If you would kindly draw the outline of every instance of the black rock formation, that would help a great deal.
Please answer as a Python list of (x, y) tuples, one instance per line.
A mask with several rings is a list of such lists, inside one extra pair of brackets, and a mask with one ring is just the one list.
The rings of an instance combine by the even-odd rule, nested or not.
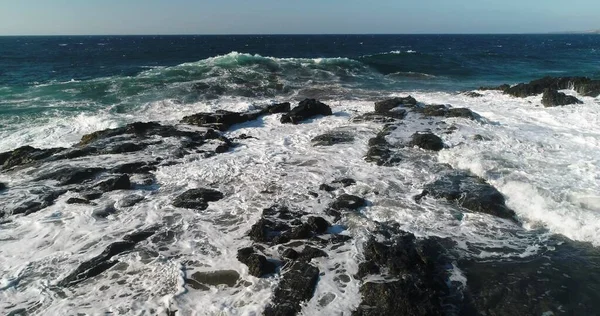
[(321, 102), (314, 99), (306, 99), (301, 101), (298, 106), (294, 108), (289, 112), (281, 117), (281, 123), (288, 123), (297, 124), (306, 119), (319, 115), (327, 116), (332, 114), (331, 108), (327, 105)]

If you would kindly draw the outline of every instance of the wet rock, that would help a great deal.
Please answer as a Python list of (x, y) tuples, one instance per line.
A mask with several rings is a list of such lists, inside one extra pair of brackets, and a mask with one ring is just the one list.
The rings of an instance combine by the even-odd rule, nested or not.
[(260, 112), (253, 112), (244, 113), (221, 110), (218, 110), (214, 113), (199, 113), (184, 117), (181, 121), (181, 123), (212, 128), (222, 131), (228, 130), (231, 126), (257, 119), (262, 113)]
[(318, 234), (322, 234), (326, 232), (327, 230), (331, 225), (328, 221), (321, 217), (318, 217), (312, 216), (308, 218), (307, 223), (311, 228), (312, 230)]
[(349, 143), (354, 141), (354, 137), (351, 133), (347, 132), (337, 131), (333, 131), (328, 133), (317, 136), (312, 139), (313, 146), (331, 146), (336, 144), (345, 143)]
[(504, 90), (504, 93), (517, 97), (521, 97), (522, 98), (542, 94), (545, 89), (558, 90), (569, 89), (573, 89), (582, 95), (586, 96), (597, 97), (600, 93), (600, 80), (595, 80), (585, 77), (545, 77), (540, 79), (534, 80), (528, 83), (521, 83)]
[(15, 208), (10, 211), (5, 213), (9, 214), (16, 215), (20, 214), (27, 215), (37, 212), (49, 206), (53, 205), (56, 199), (63, 194), (66, 193), (66, 190), (58, 190), (40, 194), (36, 198), (27, 201)]
[(550, 89), (545, 89), (543, 93), (542, 100), (542, 104), (546, 107), (550, 107), (567, 105), (574, 104), (582, 104), (583, 102), (573, 96), (570, 96), (556, 90)]
[(131, 234), (130, 237), (124, 237), (130, 240), (117, 241), (111, 244), (99, 255), (82, 263), (71, 273), (66, 277), (57, 283), (58, 286), (65, 287), (69, 287), (93, 277), (99, 275), (119, 262), (112, 257), (133, 249), (136, 244), (150, 237), (148, 230), (144, 230), (144, 231)]
[(315, 247), (306, 246), (298, 255), (298, 260), (303, 260), (307, 262), (309, 262), (314, 258), (324, 257), (328, 257), (327, 253), (320, 249), (314, 248)]
[(470, 110), (466, 108), (450, 108), (444, 105), (425, 105), (422, 109), (418, 109), (426, 116), (445, 117), (451, 118), (452, 117), (458, 117), (462, 118), (475, 119), (477, 115)]
[(289, 112), (291, 108), (291, 104), (289, 102), (285, 102), (283, 103), (273, 104), (267, 107), (266, 111), (271, 114), (280, 113), (285, 113)]
[(110, 205), (111, 206), (104, 206), (93, 210), (92, 214), (94, 217), (101, 218), (105, 218), (111, 215), (116, 213), (117, 211), (114, 206)]
[(320, 190), (328, 192), (332, 192), (332, 191), (336, 190), (336, 188), (331, 186), (327, 184), (321, 184), (319, 188)]
[(498, 86), (483, 86), (478, 88), (478, 90), (485, 91), (495, 90), (500, 91), (504, 91), (511, 87), (509, 86), (511, 85), (505, 84)]
[(1, 183), (0, 181), (0, 191), (2, 191), (6, 189), (7, 187), (5, 183)]
[(189, 279), (186, 279), (186, 283), (197, 283), (210, 286), (225, 285), (231, 287), (235, 286), (240, 279), (240, 276), (238, 272), (233, 270), (218, 270), (220, 271), (198, 272), (191, 275)]
[(392, 123), (396, 122), (405, 118), (408, 112), (404, 109), (394, 108), (394, 109), (386, 112), (380, 113), (375, 112), (362, 114), (353, 118), (352, 121), (356, 123), (368, 121), (368, 122), (383, 123)]
[(158, 228), (156, 227), (150, 227), (134, 232), (133, 232), (124, 236), (122, 240), (138, 243), (147, 239), (152, 236), (157, 232)]
[(372, 162), (380, 166), (391, 166), (396, 164), (401, 161), (401, 157), (390, 149), (393, 147), (386, 141), (383, 135), (379, 135), (369, 140), (369, 148), (365, 156), (365, 160), (368, 162)]
[(443, 149), (444, 145), (442, 139), (434, 134), (429, 132), (425, 133), (416, 133), (412, 135), (411, 140), (408, 145), (411, 146), (416, 146), (422, 149), (435, 151), (439, 151)]
[(261, 277), (272, 274), (276, 272), (276, 266), (272, 261), (268, 261), (266, 257), (260, 254), (256, 253), (255, 249), (251, 247), (238, 249), (237, 259), (244, 264), (248, 266), (249, 274), (257, 277)]
[(84, 204), (88, 205), (92, 203), (89, 200), (80, 198), (69, 198), (66, 202), (66, 204)]
[(473, 308), (481, 315), (594, 315), (600, 310), (600, 271), (598, 267), (600, 263), (600, 251), (596, 248), (589, 244), (571, 241), (561, 237), (556, 237), (551, 243), (557, 243), (553, 250), (545, 251), (532, 257), (501, 262), (468, 260), (461, 262), (460, 266), (468, 280), (467, 284), (468, 292)]
[(331, 208), (338, 210), (356, 210), (366, 205), (366, 200), (360, 197), (352, 195), (346, 194), (341, 195), (331, 204)]
[(299, 253), (295, 250), (291, 248), (288, 248), (282, 253), (282, 257), (286, 259), (294, 260), (298, 259), (299, 255)]
[(338, 183), (345, 187), (348, 187), (353, 185), (356, 184), (356, 180), (349, 178), (345, 178), (341, 179), (335, 180), (331, 183), (335, 184), (339, 184)]
[(101, 168), (87, 168), (66, 166), (53, 171), (47, 174), (40, 176), (36, 181), (43, 180), (54, 180), (59, 182), (59, 185), (65, 185), (78, 184), (88, 180), (94, 179), (100, 172), (105, 170)]
[(214, 202), (222, 199), (225, 196), (220, 192), (212, 189), (204, 188), (197, 188), (195, 189), (191, 189), (187, 191), (175, 198), (172, 205), (176, 207), (193, 209), (200, 210), (205, 210), (208, 206), (208, 202)]
[(504, 197), (499, 191), (482, 179), (465, 171), (450, 171), (443, 174), (437, 181), (425, 185), (423, 193), (419, 196), (429, 195), (435, 198), (443, 198), (454, 202), (458, 205), (472, 211), (484, 213), (507, 219), (515, 219), (515, 213), (506, 206)]
[(385, 113), (399, 106), (413, 107), (417, 105), (417, 101), (410, 95), (406, 97), (398, 97), (382, 101), (376, 102), (375, 105), (375, 113)]
[(451, 259), (442, 245), (435, 239), (417, 240), (413, 234), (394, 229), (391, 236), (384, 238), (384, 242), (376, 241), (374, 237), (367, 242), (364, 247), (365, 262), (360, 264), (358, 278), (363, 279), (370, 275), (385, 273), (380, 276), (381, 281), (371, 281), (364, 283), (361, 287), (362, 302), (353, 315), (451, 315), (458, 314), (454, 310), (461, 307), (462, 297), (457, 300), (449, 297), (452, 292), (449, 268), (452, 268)]
[(125, 174), (117, 176), (114, 176), (106, 180), (100, 182), (92, 188), (105, 192), (113, 191), (118, 190), (127, 190), (131, 189), (131, 184), (129, 176)]
[(463, 95), (473, 98), (476, 98), (483, 97), (483, 95), (477, 92), (473, 91), (467, 91), (469, 92), (464, 92)]
[(294, 108), (289, 112), (285, 114), (281, 117), (281, 123), (288, 123), (297, 124), (306, 119), (319, 115), (327, 116), (332, 114), (331, 108), (327, 105), (321, 102), (314, 99), (306, 99), (301, 101), (298, 106)]
[(96, 276), (107, 270), (119, 262), (116, 260), (112, 260), (113, 257), (123, 252), (131, 250), (135, 247), (135, 243), (130, 241), (120, 241), (111, 244), (99, 255), (81, 264), (70, 274), (62, 280), (57, 283), (60, 286), (66, 287), (74, 285), (92, 277)]
[(102, 191), (92, 190), (90, 191), (82, 192), (81, 195), (84, 199), (91, 200), (95, 200), (99, 198), (103, 195), (103, 193)]
[(476, 115), (469, 109), (465, 108), (452, 108), (448, 109), (445, 115), (447, 117), (458, 117), (462, 118), (475, 119)]
[(40, 149), (29, 146), (23, 146), (11, 151), (0, 153), (0, 164), (4, 170), (12, 168), (16, 166), (22, 165), (44, 160), (57, 153), (65, 149), (63, 148)]
[(146, 198), (145, 197), (141, 195), (130, 195), (125, 197), (118, 201), (117, 206), (121, 208), (133, 206), (142, 201)]
[(159, 162), (154, 161), (152, 162), (136, 162), (123, 164), (113, 168), (109, 171), (112, 173), (121, 174), (148, 173), (156, 170), (156, 166)]
[(300, 312), (302, 303), (311, 299), (318, 282), (319, 274), (319, 269), (307, 263), (300, 261), (295, 261), (282, 275), (282, 279), (274, 292), (272, 301), (265, 310), (264, 316), (285, 315), (295, 315)]

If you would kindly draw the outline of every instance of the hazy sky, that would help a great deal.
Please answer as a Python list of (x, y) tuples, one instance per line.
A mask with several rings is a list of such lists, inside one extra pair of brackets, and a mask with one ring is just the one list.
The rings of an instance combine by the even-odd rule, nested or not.
[(218, 34), (349, 33), (522, 33), (600, 29), (600, 0), (595, 0), (454, 0), (371, 0), (367, 1), (349, 0), (219, 0), (212, 1), (173, 0), (0, 0), (0, 35), (85, 34)]

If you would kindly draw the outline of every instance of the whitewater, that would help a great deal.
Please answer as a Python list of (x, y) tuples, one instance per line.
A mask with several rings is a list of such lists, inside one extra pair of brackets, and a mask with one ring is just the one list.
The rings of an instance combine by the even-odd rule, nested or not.
[[(208, 133), (206, 128), (180, 123), (185, 116), (220, 111), (253, 112), (275, 103), (291, 102), (293, 107), (306, 98), (317, 98), (331, 107), (332, 115), (314, 117), (297, 124), (281, 124), (282, 114), (264, 115), (222, 131), (222, 136), (235, 143), (225, 152), (213, 154), (222, 140), (215, 138), (205, 143), (206, 149), (179, 154), (186, 141), (174, 137), (150, 138), (144, 150), (68, 159), (64, 165), (75, 167), (92, 165), (108, 169), (120, 164), (157, 160), (156, 169), (147, 175), (130, 175), (134, 193), (124, 189), (106, 192), (91, 204), (67, 204), (70, 198), (80, 197), (80, 192), (71, 189), (42, 210), (24, 216), (7, 213), (35, 194), (53, 189), (57, 183), (39, 178), (63, 163), (54, 160), (43, 165), (25, 165), (0, 174), (0, 182), (8, 186), (0, 195), (6, 216), (0, 220), (0, 311), (12, 315), (262, 315), (286, 273), (263, 277), (252, 276), (248, 266), (238, 260), (238, 250), (255, 244), (247, 234), (262, 217), (261, 211), (277, 204), (331, 221), (327, 234), (352, 237), (347, 242), (324, 246), (327, 256), (309, 260), (321, 272), (312, 298), (301, 304), (300, 315), (350, 315), (360, 307), (362, 297), (361, 286), (368, 281), (383, 282), (379, 275), (364, 279), (356, 277), (365, 258), (365, 247), (381, 223), (393, 223), (420, 239), (449, 238), (458, 257), (448, 269), (451, 281), (463, 290), (471, 283), (460, 267), (462, 260), (509, 262), (541, 256), (558, 247), (557, 234), (597, 249), (600, 243), (600, 97), (581, 96), (574, 90), (560, 90), (584, 103), (545, 108), (539, 95), (519, 99), (496, 90), (475, 90), (480, 96), (472, 97), (462, 91), (434, 89), (449, 77), (410, 71), (379, 74), (371, 66), (350, 58), (277, 58), (236, 52), (173, 66), (153, 66), (134, 75), (35, 84), (15, 93), (16, 88), (1, 88), (12, 93), (2, 101), (13, 110), (33, 109), (37, 103), (43, 114), (11, 114), (8, 109), (0, 119), (0, 152), (8, 152), (25, 145), (44, 149), (79, 146), (84, 135), (137, 122), (155, 122), (187, 132)], [(472, 173), (496, 188), (506, 199), (506, 205), (515, 212), (517, 221), (462, 209), (443, 199), (415, 200), (426, 184), (434, 182), (447, 167)], [(386, 126), (380, 122), (356, 119), (373, 111), (374, 102), (409, 95), (424, 105), (445, 105), (449, 108), (467, 108), (477, 114), (476, 120), (455, 117), (427, 118), (409, 111), (397, 129), (384, 137), (403, 158), (401, 163), (384, 167), (364, 160), (372, 139)], [(117, 254), (118, 262), (109, 269), (74, 286), (62, 287), (58, 284), (83, 262), (102, 253), (107, 246), (131, 233), (151, 228), (157, 231), (133, 250)], [(223, 193), (223, 199), (212, 201), (201, 211), (173, 206), (173, 201), (188, 189), (211, 188)], [(367, 204), (337, 223), (327, 210), (343, 193), (364, 198)], [(442, 139), (445, 147), (437, 153), (405, 145), (414, 131), (430, 130)], [(217, 282), (209, 281), (199, 289), (189, 287), (192, 274), (228, 271)], [(314, 137), (332, 132), (351, 136), (352, 140), (329, 146), (315, 146)], [(356, 183), (324, 192), (319, 186), (351, 178)], [(418, 56), (423, 49), (408, 47), (382, 54)], [(401, 82), (415, 81), (433, 89), (402, 88)], [(263, 252), (268, 256), (283, 246), (265, 247)], [(107, 100), (93, 95), (100, 86)], [(65, 98), (47, 95), (61, 92)], [(106, 217), (97, 215), (111, 208)], [(130, 203), (132, 194), (140, 201)], [(385, 89), (372, 89), (376, 83)]]

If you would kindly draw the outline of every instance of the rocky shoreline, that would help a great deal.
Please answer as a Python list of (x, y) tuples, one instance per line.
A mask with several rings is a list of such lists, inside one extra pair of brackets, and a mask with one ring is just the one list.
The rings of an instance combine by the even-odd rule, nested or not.
[[(247, 274), (254, 278), (277, 279), (277, 284), (263, 315), (297, 315), (311, 299), (322, 278), (334, 279), (342, 288), (352, 280), (359, 283), (362, 301), (356, 303), (353, 315), (589, 315), (600, 309), (600, 251), (590, 245), (554, 235), (548, 246), (527, 258), (479, 259), (462, 257), (456, 242), (449, 238), (419, 237), (402, 229), (393, 222), (373, 222), (369, 238), (359, 242), (349, 227), (349, 218), (364, 216), (361, 211), (371, 202), (364, 196), (345, 193), (361, 179), (341, 178), (311, 189), (308, 194), (317, 199), (327, 196), (331, 201), (322, 213), (315, 213), (291, 200), (263, 209), (259, 219), (245, 235), (251, 245), (237, 249), (236, 258), (247, 267)], [(247, 123), (268, 115), (280, 115), (280, 124), (299, 124), (335, 114), (331, 107), (317, 100), (307, 98), (292, 108), (290, 103), (272, 104), (257, 110), (240, 113), (223, 111), (185, 116), (178, 125), (165, 125), (155, 122), (140, 122), (88, 134), (70, 148), (40, 149), (26, 146), (0, 154), (1, 173), (25, 178), (33, 189), (13, 193), (12, 183), (0, 183), (0, 191), (5, 201), (0, 216), (1, 225), (9, 224), (15, 216), (26, 216), (43, 211), (61, 198), (68, 204), (88, 205), (92, 210), (92, 216), (101, 220), (144, 201), (148, 192), (160, 191), (163, 185), (153, 174), (158, 168), (178, 164), (189, 155), (199, 155), (204, 158), (227, 153), (252, 136), (227, 137), (226, 133), (238, 124)], [(407, 152), (412, 151), (428, 157), (446, 147), (439, 135), (454, 132), (445, 119), (478, 120), (482, 117), (468, 109), (419, 102), (410, 96), (375, 102), (373, 111), (350, 117), (350, 123), (372, 122), (382, 127), (368, 142), (363, 161), (384, 168), (393, 168), (408, 159)], [(462, 212), (494, 217), (519, 229), (520, 223), (517, 214), (507, 206), (503, 195), (485, 180), (467, 171), (438, 163), (428, 166), (439, 177), (421, 187), (421, 193), (413, 197), (416, 204), (425, 203), (430, 199), (443, 201)], [(56, 291), (78, 286), (115, 267), (121, 254), (140, 251), (149, 240), (160, 248), (167, 247), (171, 234), (169, 227), (156, 224), (133, 231), (110, 243), (102, 253), (83, 262), (74, 270), (51, 284)], [(574, 104), (582, 102), (557, 90), (572, 88), (584, 96), (600, 96), (600, 81), (576, 77), (564, 78), (545, 78), (525, 84), (492, 88), (518, 98), (542, 94), (544, 106)], [(238, 271), (223, 270), (186, 276), (184, 287), (194, 291), (207, 290), (215, 286), (244, 287)], [(214, 187), (188, 189), (173, 200), (170, 206), (202, 212), (212, 204), (228, 196)], [(361, 255), (358, 270), (353, 273), (342, 266), (325, 270), (317, 264), (344, 253), (357, 244)], [(352, 131), (333, 131), (312, 138), (314, 147), (330, 147), (354, 142)], [(114, 191), (126, 192), (127, 197), (114, 204), (104, 200), (105, 193)], [(328, 304), (325, 295), (318, 304)], [(168, 310), (168, 315), (179, 315), (173, 310)]]

